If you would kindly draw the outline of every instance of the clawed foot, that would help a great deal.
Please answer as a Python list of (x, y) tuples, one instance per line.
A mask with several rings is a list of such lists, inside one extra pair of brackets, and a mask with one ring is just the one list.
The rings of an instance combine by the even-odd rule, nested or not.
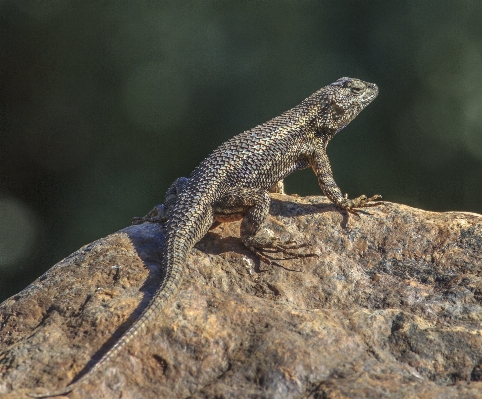
[(369, 198), (367, 198), (364, 194), (352, 200), (348, 199), (346, 194), (341, 202), (335, 205), (353, 215), (359, 216), (359, 208), (373, 207), (375, 206), (384, 205), (384, 203), (377, 200), (382, 199), (382, 196), (377, 194)]
[(273, 236), (265, 237), (256, 237), (249, 237), (243, 240), (245, 246), (249, 249), (258, 257), (267, 264), (281, 266), (273, 260), (267, 257), (267, 255), (263, 252), (268, 252), (271, 254), (278, 252), (280, 252), (290, 257), (286, 259), (291, 259), (313, 257), (318, 257), (319, 255), (315, 253), (302, 253), (294, 252), (293, 250), (307, 247), (310, 245), (306, 243), (299, 243), (293, 240), (281, 243), (279, 238)]
[(148, 214), (143, 217), (136, 217), (132, 218), (131, 223), (132, 225), (136, 225), (141, 224), (146, 222), (155, 223), (164, 223), (167, 219), (167, 212), (163, 203), (159, 205), (155, 206)]
[(131, 220), (131, 225), (138, 225), (146, 222), (153, 223), (163, 223), (164, 221), (164, 220), (157, 217), (150, 218), (144, 217), (133, 217)]

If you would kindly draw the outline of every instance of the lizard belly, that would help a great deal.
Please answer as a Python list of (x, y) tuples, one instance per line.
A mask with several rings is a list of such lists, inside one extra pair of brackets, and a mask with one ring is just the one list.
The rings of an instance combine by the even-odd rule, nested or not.
[(249, 206), (238, 207), (230, 208), (218, 208), (215, 206), (213, 207), (214, 219), (215, 221), (223, 223), (229, 222), (233, 222), (241, 220), (244, 216), (246, 212), (249, 208)]

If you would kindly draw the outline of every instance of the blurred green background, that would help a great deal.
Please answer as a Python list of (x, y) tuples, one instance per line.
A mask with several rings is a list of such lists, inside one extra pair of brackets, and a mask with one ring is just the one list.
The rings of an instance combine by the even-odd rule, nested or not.
[[(220, 143), (291, 108), (318, 89), (345, 75), (378, 83), (380, 96), (347, 128), (330, 143), (329, 152), (336, 181), (350, 197), (380, 193), (384, 199), (434, 211), (468, 211), (482, 213), (482, 1), (200, 1), (195, 2), (66, 0), (0, 0), (0, 301), (17, 292), (58, 261), (85, 244), (127, 226), (133, 216), (141, 216), (163, 200), (164, 191), (175, 178), (188, 175), (197, 164)], [(321, 194), (312, 171), (303, 171), (289, 177), (286, 192), (304, 194)]]

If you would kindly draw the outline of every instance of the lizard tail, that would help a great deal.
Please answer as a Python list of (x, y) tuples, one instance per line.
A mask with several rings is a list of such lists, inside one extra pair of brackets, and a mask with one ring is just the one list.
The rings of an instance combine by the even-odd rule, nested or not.
[[(84, 375), (64, 388), (44, 393), (29, 393), (28, 395), (35, 398), (43, 398), (63, 395), (68, 393), (75, 389), (90, 378), (93, 374), (114, 357), (135, 337), (141, 332), (150, 321), (154, 318), (176, 290), (182, 278), (185, 259), (188, 249), (177, 241), (174, 245), (178, 250), (168, 250), (169, 242), (165, 246), (163, 261), (165, 268), (165, 275), (161, 284), (149, 304), (144, 310), (140, 316), (121, 337), (108, 352), (104, 354), (98, 362)], [(167, 240), (172, 242), (173, 240)]]

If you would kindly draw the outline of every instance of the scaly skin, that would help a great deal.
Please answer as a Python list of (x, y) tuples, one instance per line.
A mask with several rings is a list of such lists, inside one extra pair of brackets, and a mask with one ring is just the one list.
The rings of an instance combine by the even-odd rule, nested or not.
[(188, 178), (180, 178), (168, 190), (164, 206), (156, 208), (143, 218), (134, 219), (134, 223), (149, 221), (166, 222), (166, 238), (163, 250), (163, 269), (165, 274), (162, 283), (149, 304), (137, 321), (132, 325), (109, 351), (87, 373), (65, 388), (42, 394), (30, 394), (34, 397), (56, 396), (68, 393), (86, 381), (143, 330), (145, 326), (157, 315), (176, 290), (181, 279), (187, 254), (215, 223), (242, 219), (241, 228), (241, 237), (244, 244), (264, 260), (269, 261), (260, 251), (269, 247), (292, 255), (291, 250), (304, 246), (291, 243), (282, 243), (277, 237), (269, 236), (262, 239), (256, 236), (268, 214), (270, 202), (269, 191), (282, 191), (282, 180), (291, 173), (311, 166), (325, 195), (340, 209), (356, 214), (356, 208), (377, 205), (372, 202), (382, 197), (376, 195), (370, 198), (362, 196), (352, 200), (345, 198), (334, 181), (326, 150), (329, 140), (357, 116), (378, 94), (377, 85), (356, 79), (342, 78), (316, 92), (294, 108), (267, 122), (242, 133), (222, 144), (197, 167)]

